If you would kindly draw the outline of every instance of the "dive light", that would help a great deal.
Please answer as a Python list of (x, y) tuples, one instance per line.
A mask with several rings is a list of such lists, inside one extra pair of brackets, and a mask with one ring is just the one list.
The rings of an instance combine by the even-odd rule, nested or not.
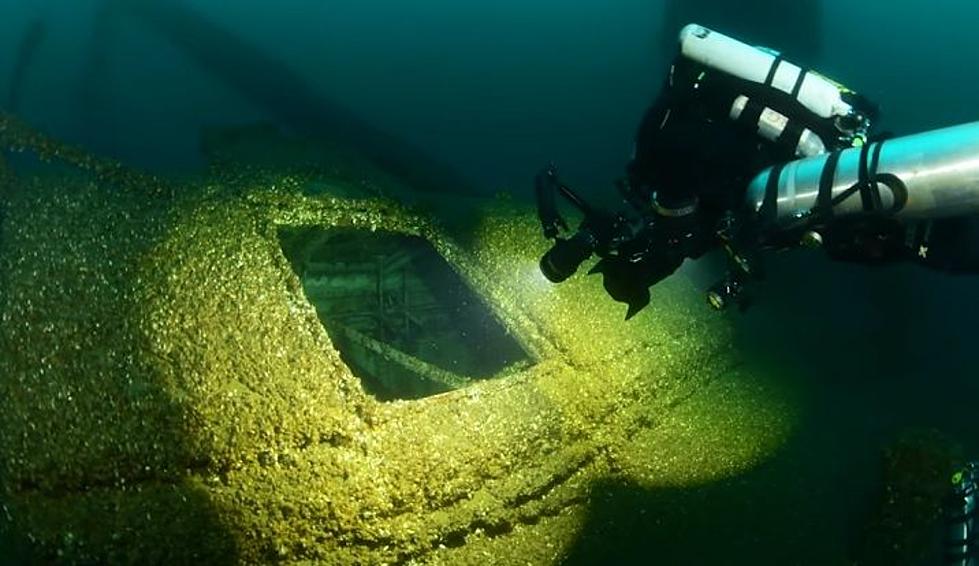
[(556, 238), (554, 246), (540, 259), (540, 268), (545, 277), (553, 283), (563, 282), (576, 272), (582, 263), (591, 257), (595, 250), (598, 242), (595, 236), (588, 229), (581, 229), (570, 238)]

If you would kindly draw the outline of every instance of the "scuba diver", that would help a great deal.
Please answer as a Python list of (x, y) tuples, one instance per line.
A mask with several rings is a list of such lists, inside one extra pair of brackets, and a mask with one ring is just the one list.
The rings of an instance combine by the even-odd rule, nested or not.
[(979, 566), (979, 539), (976, 532), (977, 520), (977, 497), (979, 497), (979, 462), (969, 462), (955, 471), (951, 479), (951, 491), (944, 505), (945, 524), (944, 547), (944, 563), (951, 566)]
[[(673, 273), (688, 258), (696, 259), (717, 248), (725, 250), (730, 273), (708, 292), (709, 303), (716, 308), (748, 304), (743, 289), (750, 280), (761, 278), (760, 250), (805, 246), (823, 247), (833, 259), (870, 264), (911, 261), (954, 273), (979, 273), (979, 221), (967, 215), (979, 210), (979, 123), (895, 139), (871, 131), (879, 109), (861, 95), (817, 73), (786, 61), (780, 52), (750, 45), (693, 23), (680, 31), (678, 51), (660, 94), (642, 119), (626, 178), (617, 183), (628, 208), (614, 214), (594, 208), (560, 180), (553, 164), (536, 176), (539, 215), (545, 235), (556, 243), (541, 259), (541, 271), (554, 283), (568, 279), (592, 254), (601, 258), (589, 273), (602, 273), (607, 293), (628, 305), (627, 320), (649, 303), (649, 287)], [(557, 206), (557, 193), (569, 200), (585, 217), (576, 232), (562, 237), (568, 227)]]

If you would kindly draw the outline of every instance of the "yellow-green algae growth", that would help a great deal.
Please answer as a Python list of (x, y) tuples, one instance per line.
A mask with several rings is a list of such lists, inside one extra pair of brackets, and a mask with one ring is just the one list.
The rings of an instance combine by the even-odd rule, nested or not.
[[(622, 306), (607, 299), (597, 278), (579, 277), (556, 287), (539, 276), (535, 259), (546, 249), (531, 211), (503, 202), (489, 203), (464, 247), (428, 218), (387, 201), (305, 195), (304, 186), (331, 180), (257, 171), (221, 173), (198, 183), (167, 183), (58, 145), (6, 117), (0, 120), (1, 145), (72, 166), (34, 177), (12, 179), (3, 194), (6, 215), (0, 234), (0, 468), (5, 516), (40, 555), (69, 562), (382, 564), (550, 564), (561, 560), (587, 519), (591, 484), (618, 478), (649, 487), (689, 485), (737, 474), (764, 460), (784, 442), (796, 418), (794, 396), (741, 363), (724, 320), (703, 307), (701, 294), (680, 275), (654, 288), (652, 306), (626, 324)], [(366, 394), (334, 348), (278, 245), (278, 226), (356, 227), (425, 237), (465, 279), (536, 361), (529, 369), (423, 400), (379, 403)]]

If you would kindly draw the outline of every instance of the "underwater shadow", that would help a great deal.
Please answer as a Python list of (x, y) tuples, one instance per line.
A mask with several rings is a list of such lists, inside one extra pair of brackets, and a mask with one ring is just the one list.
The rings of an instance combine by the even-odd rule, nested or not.
[(906, 430), (883, 444), (840, 420), (827, 424), (828, 415), (819, 415), (773, 458), (746, 473), (703, 485), (647, 488), (630, 481), (607, 480), (593, 486), (585, 526), (561, 563), (567, 566), (599, 564), (692, 566), (707, 564), (730, 565), (797, 565), (922, 566), (939, 562), (941, 519), (936, 510), (943, 497), (950, 462), (947, 442), (935, 433)]
[[(561, 563), (567, 566), (602, 564), (637, 565), (661, 564), (674, 566), (712, 564), (842, 564), (844, 561), (808, 561), (802, 551), (812, 538), (805, 531), (815, 525), (800, 526), (789, 505), (783, 506), (767, 501), (762, 493), (745, 493), (760, 488), (761, 484), (749, 481), (744, 486), (741, 480), (728, 480), (721, 483), (697, 487), (649, 489), (629, 482), (604, 482), (594, 487), (586, 525), (575, 544)], [(797, 529), (789, 529), (775, 537), (771, 532), (774, 524), (796, 525)]]

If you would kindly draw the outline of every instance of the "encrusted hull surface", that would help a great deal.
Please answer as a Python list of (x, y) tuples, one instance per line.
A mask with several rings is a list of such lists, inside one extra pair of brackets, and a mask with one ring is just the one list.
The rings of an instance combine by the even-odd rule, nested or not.
[[(434, 222), (390, 202), (306, 195), (304, 175), (253, 171), (226, 173), (195, 183), (165, 183), (72, 151), (3, 118), (0, 131), (4, 147), (20, 147), (71, 166), (33, 178), (6, 176), (0, 251), (0, 473), (6, 519), (39, 555), (70, 562), (227, 563), (555, 563), (573, 544), (587, 518), (591, 486), (600, 480), (621, 479), (647, 486), (681, 486), (712, 481), (747, 470), (775, 451), (790, 433), (797, 414), (794, 396), (740, 362), (724, 320), (707, 311), (694, 287), (680, 275), (655, 289), (651, 307), (626, 324), (621, 307), (604, 298), (598, 279), (582, 277), (551, 287), (538, 276), (535, 259), (543, 250), (532, 212), (503, 201), (487, 203), (471, 234), (458, 239)], [(380, 403), (367, 394), (332, 344), (281, 250), (275, 232), (281, 226), (345, 227), (421, 236), (429, 241), (485, 302), (534, 360), (530, 367), (426, 399)]]

